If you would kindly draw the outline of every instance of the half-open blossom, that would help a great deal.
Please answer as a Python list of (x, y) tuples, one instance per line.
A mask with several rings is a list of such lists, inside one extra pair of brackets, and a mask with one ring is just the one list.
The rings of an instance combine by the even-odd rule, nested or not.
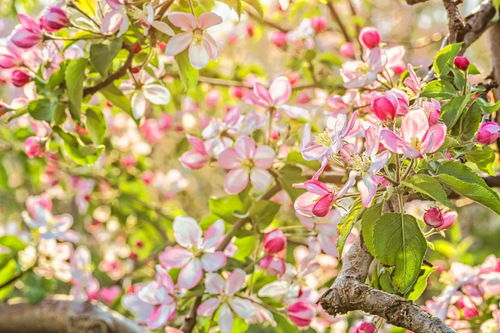
[(314, 32), (318, 33), (325, 30), (327, 26), (327, 21), (325, 17), (317, 16), (313, 17), (312, 17), (310, 21), (311, 27), (316, 31)]
[(26, 71), (19, 69), (15, 69), (12, 73), (11, 77), (11, 81), (14, 86), (18, 87), (22, 87), (28, 83), (31, 79), (31, 76)]
[(392, 120), (399, 116), (403, 116), (408, 110), (409, 104), (409, 100), (406, 94), (400, 90), (396, 89), (392, 89), (389, 91), (387, 91), (382, 94), (379, 93), (375, 93), (372, 100), (371, 107), (377, 117), (378, 118), (383, 121)]
[(211, 12), (204, 13), (198, 18), (191, 14), (182, 12), (171, 12), (167, 15), (172, 24), (180, 28), (184, 32), (174, 35), (168, 42), (166, 49), (166, 54), (173, 56), (178, 54), (189, 47), (189, 59), (194, 68), (200, 69), (206, 66), (210, 59), (216, 60), (218, 53), (216, 42), (213, 37), (205, 30), (222, 22), (222, 18), (216, 14)]
[(286, 33), (279, 31), (275, 31), (271, 36), (271, 42), (277, 47), (281, 49), (284, 49), (287, 43), (288, 38)]
[(118, 36), (123, 35), (127, 30), (130, 24), (127, 12), (127, 5), (121, 0), (104, 0), (109, 7), (111, 9), (107, 11), (104, 17), (100, 26), (100, 32), (106, 35), (110, 35), (118, 32)]
[(420, 81), (414, 70), (412, 65), (408, 63), (408, 67), (407, 65), (409, 75), (404, 81), (405, 85), (416, 94), (420, 93), (421, 90)]
[(446, 135), (446, 125), (440, 124), (429, 125), (428, 117), (422, 109), (418, 109), (413, 111), (408, 112), (403, 119), (401, 127), (401, 132), (402, 138), (391, 130), (387, 129), (382, 129), (380, 135), (382, 144), (390, 151), (399, 154), (403, 154), (410, 158), (417, 158), (422, 156), (423, 154), (432, 153), (438, 150), (444, 142)]
[(308, 191), (301, 195), (295, 200), (294, 207), (297, 212), (306, 216), (313, 216), (323, 217), (327, 215), (331, 210), (335, 200), (339, 199), (344, 196), (347, 192), (355, 183), (356, 172), (351, 172), (348, 180), (341, 188), (337, 190), (332, 186), (326, 184), (318, 180), (309, 180), (303, 183), (292, 185), (297, 188), (302, 188)]
[(260, 191), (266, 190), (272, 182), (272, 175), (266, 170), (271, 167), (275, 156), (274, 150), (270, 147), (265, 145), (256, 147), (254, 140), (247, 136), (241, 136), (236, 141), (234, 147), (226, 148), (219, 156), (219, 163), (223, 168), (231, 170), (225, 177), (224, 185), (225, 191), (231, 194), (236, 194), (244, 190), (248, 184), (249, 180), (256, 189)]
[(359, 35), (359, 39), (362, 44), (366, 47), (370, 49), (376, 48), (380, 43), (381, 42), (381, 38), (380, 34), (376, 28), (372, 27), (366, 27), (361, 30), (361, 31)]
[(274, 254), (280, 252), (285, 249), (287, 242), (286, 236), (284, 234), (280, 229), (275, 229), (270, 232), (266, 233), (263, 239), (263, 244), (264, 248), (267, 253)]
[(259, 264), (260, 268), (264, 269), (268, 275), (276, 275), (280, 276), (285, 273), (286, 269), (286, 264), (284, 258), (274, 255), (266, 255), (260, 262)]
[(164, 252), (160, 254), (159, 259), (162, 265), (167, 268), (181, 268), (178, 280), (178, 288), (189, 289), (198, 284), (202, 277), (203, 271), (212, 272), (217, 270), (226, 264), (226, 257), (223, 252), (215, 250), (224, 233), (224, 221), (218, 220), (207, 229), (205, 233), (205, 238), (202, 237), (202, 230), (196, 221), (192, 218), (184, 216), (177, 216), (174, 221), (173, 226), (175, 240), (181, 246), (167, 247)]
[(214, 312), (218, 309), (218, 318), (219, 329), (224, 333), (228, 333), (232, 330), (234, 322), (234, 314), (243, 319), (248, 319), (255, 316), (257, 305), (245, 298), (234, 295), (242, 289), (245, 282), (246, 276), (245, 272), (240, 269), (235, 269), (225, 281), (219, 274), (208, 273), (205, 280), (205, 289), (207, 292), (217, 296), (206, 299), (198, 308), (196, 313), (200, 316), (212, 316)]
[(292, 87), (288, 78), (284, 76), (279, 76), (271, 82), (269, 89), (266, 89), (261, 83), (257, 82), (254, 85), (252, 93), (248, 94), (246, 101), (250, 104), (256, 105), (274, 111), (282, 111), (292, 119), (301, 118), (310, 118), (307, 110), (303, 108), (286, 104), (286, 103), (290, 98), (292, 91)]
[(341, 69), (341, 75), (344, 81), (344, 87), (348, 89), (354, 89), (363, 87), (371, 84), (375, 82), (379, 73), (384, 69), (384, 64), (382, 60), (382, 50), (378, 47), (371, 50), (367, 53), (367, 58), (366, 62), (355, 60), (357, 61), (349, 61), (344, 63)]
[(13, 33), (10, 38), (11, 40), (17, 47), (26, 49), (34, 46), (42, 41), (42, 31), (38, 22), (28, 16), (23, 14), (19, 14), (18, 17), (21, 26), (16, 29)]
[(54, 32), (59, 30), (67, 26), (69, 22), (68, 16), (64, 10), (59, 7), (51, 7), (44, 13), (40, 20), (41, 26), (46, 30), (50, 32)]
[(443, 212), (442, 210), (436, 207), (432, 207), (425, 212), (423, 218), (424, 222), (428, 225), (434, 228), (441, 230), (447, 229), (453, 225), (457, 218), (457, 213), (454, 211)]
[(494, 122), (486, 122), (481, 124), (478, 131), (476, 135), (476, 141), (482, 144), (489, 145), (493, 143), (499, 138), (500, 138), (500, 126), (498, 123)]
[(192, 136), (188, 136), (187, 138), (189, 142), (193, 149), (184, 153), (179, 159), (182, 164), (188, 168), (195, 170), (202, 168), (205, 164), (209, 161), (210, 157), (205, 146), (204, 142), (198, 138)]
[(375, 333), (376, 329), (375, 325), (369, 322), (362, 322), (354, 327), (352, 333)]
[(301, 301), (300, 301), (293, 304), (287, 308), (287, 314), (291, 321), (300, 327), (308, 326), (314, 318), (316, 314), (316, 308), (313, 304)]
[(27, 155), (29, 158), (40, 157), (44, 156), (45, 152), (45, 145), (42, 139), (38, 137), (29, 137), (25, 140), (24, 145), (24, 150)]

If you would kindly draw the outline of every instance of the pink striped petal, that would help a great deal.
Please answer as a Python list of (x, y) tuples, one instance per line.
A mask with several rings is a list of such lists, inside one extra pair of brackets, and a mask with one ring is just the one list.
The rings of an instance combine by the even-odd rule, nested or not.
[(226, 281), (225, 288), (225, 292), (230, 295), (232, 295), (241, 289), (245, 283), (246, 275), (244, 271), (240, 269), (235, 269), (230, 275)]
[(251, 301), (237, 297), (233, 297), (230, 301), (231, 308), (235, 311), (237, 315), (241, 318), (247, 319), (255, 316), (255, 312), (256, 312), (255, 306)]
[(420, 152), (410, 146), (402, 139), (392, 131), (386, 129), (382, 129), (380, 135), (381, 142), (384, 146), (386, 148), (390, 151), (399, 154), (404, 154), (409, 157), (416, 158), (420, 156)]
[(255, 155), (254, 154), (253, 160), (256, 166), (263, 169), (267, 169), (271, 167), (273, 163), (275, 154), (274, 150), (271, 147), (267, 146), (260, 146), (256, 148)]
[(206, 66), (210, 60), (209, 49), (208, 51), (202, 43), (192, 43), (190, 47), (189, 48), (189, 58), (191, 63), (194, 68), (199, 69), (200, 69)]
[(153, 311), (148, 319), (148, 328), (151, 329), (157, 329), (165, 325), (168, 320), (170, 316), (175, 310), (175, 304), (163, 304), (155, 309)]
[(267, 105), (265, 106), (270, 106), (273, 104), (272, 101), (271, 96), (269, 93), (269, 92), (261, 83), (257, 82), (254, 85), (253, 91), (256, 96), (264, 103)]
[(291, 94), (291, 89), (292, 91), (291, 85), (287, 77), (281, 76), (273, 80), (269, 89), (269, 93), (272, 101), (276, 105), (284, 104), (290, 98)]
[(193, 218), (185, 216), (177, 216), (174, 221), (173, 226), (175, 240), (182, 246), (186, 248), (195, 247), (193, 248), (198, 248), (201, 246), (202, 236), (202, 231), (200, 227), (197, 222)]
[(208, 292), (212, 294), (217, 294), (215, 295), (221, 294), (224, 290), (225, 282), (219, 274), (212, 273), (208, 273), (206, 276), (205, 281), (205, 287)]
[(258, 168), (253, 168), (251, 172), (250, 177), (251, 182), (255, 189), (262, 192), (266, 190), (271, 184), (273, 179), (272, 175), (266, 170)]
[(219, 251), (218, 252), (210, 253), (205, 253), (202, 257), (201, 259), (202, 267), (205, 271), (210, 272), (216, 271), (225, 265), (227, 261), (227, 258), (223, 252)]
[(231, 147), (226, 149), (220, 153), (218, 157), (218, 161), (220, 166), (226, 169), (234, 169), (240, 166), (243, 159), (237, 152), (234, 148)]
[(412, 142), (412, 139), (417, 139), (421, 141), (429, 128), (428, 122), (428, 118), (423, 110), (419, 109), (414, 111), (408, 112), (403, 119), (401, 127), (401, 132), (404, 139), (407, 143)]
[(424, 137), (422, 141), (422, 153), (426, 154), (427, 153), (432, 153), (436, 151), (441, 147), (445, 140), (446, 136), (446, 132), (447, 130), (446, 125), (442, 124), (436, 124), (431, 126)]
[(224, 226), (224, 221), (220, 220), (218, 220), (212, 224), (206, 231), (205, 233), (205, 237), (203, 242), (202, 247), (205, 250), (211, 249), (216, 247), (219, 242), (224, 234), (225, 227)]
[(170, 56), (174, 56), (180, 53), (186, 49), (188, 48), (192, 41), (192, 37), (193, 37), (191, 32), (183, 32), (185, 33), (180, 33), (170, 38), (168, 42), (166, 47), (165, 54)]
[(218, 321), (219, 327), (222, 333), (229, 333), (232, 331), (234, 323), (234, 318), (232, 312), (227, 304), (224, 304), (220, 307), (219, 312), (219, 317)]
[(312, 209), (312, 212), (315, 216), (322, 217), (326, 216), (330, 212), (332, 204), (334, 200), (334, 196), (330, 192), (330, 194), (324, 196), (319, 200), (315, 204)]
[(294, 209), (300, 214), (305, 216), (309, 216), (313, 215), (312, 210), (315, 204), (319, 197), (318, 195), (310, 192), (306, 192), (302, 194), (295, 200), (294, 205)]
[(216, 41), (213, 38), (210, 34), (206, 33), (204, 35), (203, 42), (202, 40), (203, 45), (207, 51), (211, 59), (216, 60), (218, 55), (218, 50)]
[(184, 248), (180, 247), (167, 247), (159, 256), (159, 260), (162, 265), (166, 268), (179, 268), (183, 267), (193, 258), (193, 254), (188, 250)]
[(198, 27), (198, 25), (196, 19), (192, 14), (181, 12), (170, 12), (167, 16), (171, 23), (176, 26), (180, 28), (184, 31), (191, 31)]
[(377, 183), (373, 177), (368, 175), (369, 176), (364, 177), (361, 181), (359, 181), (357, 186), (361, 196), (362, 202), (365, 207), (369, 207), (371, 204), (375, 196), (377, 188)]
[(190, 261), (180, 272), (178, 279), (178, 286), (182, 289), (191, 289), (199, 283), (201, 279), (203, 274), (202, 267), (201, 263), (199, 259), (194, 259)]
[(238, 154), (243, 158), (253, 158), (255, 154), (256, 148), (256, 146), (254, 140), (248, 136), (241, 136), (236, 140), (235, 145), (235, 149)]
[(206, 29), (215, 25), (222, 23), (222, 18), (218, 15), (212, 12), (206, 12), (201, 15), (198, 19), (198, 26), (202, 29)]
[(224, 183), (224, 188), (227, 193), (231, 194), (235, 194), (239, 193), (245, 189), (248, 184), (249, 176), (247, 170), (242, 168), (237, 168), (232, 170), (226, 175)]
[(210, 298), (199, 306), (197, 310), (197, 314), (200, 316), (212, 316), (212, 315), (219, 306), (220, 302), (218, 298)]

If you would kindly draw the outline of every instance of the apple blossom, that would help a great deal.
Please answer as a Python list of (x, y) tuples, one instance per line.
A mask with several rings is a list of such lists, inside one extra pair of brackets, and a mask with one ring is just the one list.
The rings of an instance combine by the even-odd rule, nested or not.
[(26, 71), (17, 69), (12, 72), (12, 74), (11, 81), (14, 86), (18, 87), (22, 87), (31, 81), (31, 77)]
[(347, 58), (354, 58), (355, 56), (355, 49), (353, 44), (349, 42), (346, 42), (340, 46), (340, 51), (341, 55)]
[(42, 41), (42, 31), (38, 22), (28, 16), (23, 14), (19, 14), (18, 17), (21, 26), (16, 29), (12, 34), (10, 38), (13, 44), (20, 48), (27, 49), (32, 47), (38, 44)]
[(382, 94), (375, 93), (371, 104), (371, 107), (375, 114), (380, 120), (385, 121), (392, 120), (399, 116), (403, 116), (408, 111), (409, 103), (408, 98), (405, 93), (397, 89), (393, 89)]
[(345, 62), (342, 66), (341, 71), (341, 75), (344, 81), (344, 88), (351, 89), (360, 88), (371, 84), (375, 82), (379, 73), (381, 72), (384, 66), (381, 49), (379, 47), (372, 49), (367, 53), (366, 62), (360, 61), (358, 60)]
[(40, 157), (44, 156), (45, 152), (44, 142), (41, 138), (37, 137), (30, 137), (25, 140), (24, 145), (24, 150), (27, 155), (29, 158)]
[(291, 321), (295, 323), (297, 326), (302, 327), (309, 325), (316, 314), (316, 310), (314, 305), (306, 302), (297, 302), (293, 304), (287, 308), (287, 314)]
[(377, 29), (373, 27), (366, 27), (361, 30), (359, 37), (360, 42), (366, 47), (370, 49), (376, 48), (380, 44), (381, 40), (381, 37)]
[(40, 20), (40, 25), (41, 23), (42, 28), (50, 32), (54, 32), (59, 30), (67, 26), (69, 22), (68, 16), (64, 10), (59, 7), (51, 7), (44, 13)]
[(499, 138), (500, 138), (500, 126), (498, 123), (494, 122), (486, 122), (481, 124), (478, 131), (476, 135), (476, 141), (482, 144), (489, 145), (493, 143)]
[(287, 241), (285, 236), (283, 232), (279, 229), (275, 229), (270, 232), (266, 233), (263, 239), (263, 244), (264, 248), (267, 253), (274, 254), (280, 252), (285, 249)]
[(189, 168), (194, 170), (202, 168), (205, 164), (209, 161), (210, 157), (205, 147), (205, 143), (201, 140), (197, 138), (192, 136), (188, 136), (187, 138), (189, 142), (193, 149), (184, 153), (180, 158), (181, 163), (185, 166)]

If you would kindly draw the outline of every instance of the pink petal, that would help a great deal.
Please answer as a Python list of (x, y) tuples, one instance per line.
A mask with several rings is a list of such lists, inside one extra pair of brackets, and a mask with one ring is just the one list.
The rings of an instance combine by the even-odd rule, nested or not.
[(182, 246), (186, 248), (192, 247), (197, 248), (201, 245), (202, 237), (202, 231), (197, 222), (193, 218), (185, 216), (177, 216), (174, 221), (173, 226), (175, 240)]
[(248, 185), (249, 177), (247, 170), (242, 168), (237, 168), (232, 170), (226, 175), (224, 183), (224, 188), (227, 193), (232, 194), (236, 194), (241, 192)]
[(273, 81), (269, 89), (269, 92), (271, 99), (275, 105), (279, 105), (285, 103), (290, 98), (291, 94), (291, 89), (292, 91), (291, 85), (287, 77), (283, 76), (280, 76)]
[(108, 35), (116, 33), (120, 28), (124, 19), (122, 11), (119, 8), (118, 10), (114, 10), (106, 14), (101, 24), (100, 30), (103, 34)]
[(197, 314), (200, 316), (212, 316), (212, 314), (213, 314), (220, 304), (220, 302), (218, 298), (210, 298), (199, 306), (197, 310)]
[(312, 213), (316, 216), (321, 217), (327, 216), (331, 209), (331, 208), (334, 198), (333, 194), (329, 194), (324, 196), (319, 200), (315, 204), (312, 209)]
[(306, 216), (311, 216), (312, 214), (312, 210), (315, 204), (319, 197), (318, 195), (310, 192), (305, 192), (296, 199), (294, 203), (294, 209), (300, 214)]
[(201, 279), (203, 274), (202, 267), (201, 263), (199, 259), (193, 259), (189, 264), (182, 268), (178, 277), (178, 286), (182, 289), (190, 289), (197, 285)]
[(365, 177), (360, 181), (359, 181), (357, 186), (361, 196), (362, 202), (365, 207), (369, 207), (371, 204), (376, 193), (377, 189), (377, 182), (369, 175)]
[(233, 297), (230, 301), (231, 308), (235, 311), (238, 316), (245, 319), (250, 318), (255, 316), (255, 306), (251, 301), (237, 297)]
[(267, 169), (271, 167), (273, 163), (275, 154), (274, 150), (271, 147), (267, 146), (260, 146), (256, 148), (255, 155), (254, 154), (253, 160), (256, 166), (263, 169)]
[(220, 251), (212, 253), (205, 253), (202, 257), (201, 259), (202, 267), (205, 271), (210, 272), (216, 271), (225, 265), (227, 261), (227, 259), (224, 253)]
[(193, 254), (188, 250), (181, 247), (167, 247), (159, 256), (159, 260), (162, 265), (166, 268), (179, 268), (183, 267), (193, 258)]
[(379, 131), (376, 127), (372, 126), (371, 126), (366, 130), (365, 135), (366, 155), (371, 156), (377, 153), (379, 146)]
[(234, 319), (233, 315), (228, 305), (224, 304), (220, 307), (219, 312), (219, 317), (218, 321), (219, 327), (222, 333), (229, 333), (231, 332), (233, 327)]
[(230, 275), (226, 281), (225, 290), (227, 294), (232, 295), (241, 289), (245, 283), (246, 275), (244, 271), (240, 269), (235, 269)]
[(253, 158), (255, 153), (256, 148), (254, 140), (248, 136), (240, 136), (236, 141), (235, 145), (235, 149), (238, 154), (243, 158)]
[(224, 290), (225, 282), (219, 274), (212, 273), (208, 273), (206, 276), (205, 281), (205, 286), (207, 291), (212, 294), (221, 294)]
[(386, 150), (372, 157), (372, 164), (369, 169), (368, 172), (371, 174), (376, 174), (380, 169), (384, 167), (391, 156), (390, 152)]
[(169, 103), (170, 101), (171, 95), (168, 89), (161, 85), (157, 84), (150, 84), (143, 86), (143, 92), (146, 99), (148, 100), (152, 103), (158, 105), (165, 105)]
[(267, 106), (271, 106), (273, 104), (272, 101), (271, 97), (268, 91), (261, 83), (257, 82), (254, 85), (253, 91), (256, 96), (264, 102)]
[(175, 304), (163, 304), (155, 309), (153, 311), (148, 319), (148, 328), (151, 329), (157, 329), (165, 325), (168, 320), (168, 319), (175, 309)]
[(214, 40), (210, 34), (206, 33), (205, 33), (202, 41), (203, 45), (207, 51), (211, 59), (216, 60), (218, 55), (218, 50), (216, 41)]
[(218, 15), (214, 13), (210, 12), (206, 12), (201, 15), (198, 19), (198, 26), (202, 29), (206, 29), (212, 26), (222, 23), (222, 18)]
[(190, 47), (189, 48), (189, 58), (191, 63), (194, 68), (199, 69), (200, 69), (206, 66), (210, 60), (210, 56), (209, 53), (210, 49), (205, 48), (205, 46), (201, 43), (192, 43)]
[(196, 19), (192, 14), (181, 12), (170, 12), (167, 16), (171, 23), (176, 26), (180, 28), (184, 31), (191, 31), (194, 29), (198, 27)]
[(299, 107), (291, 105), (283, 104), (284, 105), (280, 105), (279, 110), (283, 112), (289, 117), (293, 119), (303, 118), (304, 119), (308, 119), (310, 118), (309, 111), (306, 109)]
[(392, 131), (386, 129), (382, 129), (380, 135), (381, 142), (384, 146), (386, 148), (390, 151), (399, 154), (404, 154), (409, 157), (416, 158), (420, 156), (420, 152), (410, 146), (402, 139)]
[(139, 119), (143, 117), (145, 113), (146, 109), (146, 101), (144, 96), (142, 92), (138, 91), (139, 92), (134, 93), (131, 100), (133, 115), (135, 119)]
[(419, 109), (414, 111), (408, 112), (403, 119), (401, 127), (401, 132), (404, 139), (407, 143), (412, 142), (412, 139), (417, 139), (421, 141), (429, 128), (428, 122), (428, 118), (423, 110)]
[(192, 40), (192, 33), (190, 32), (183, 32), (185, 33), (180, 33), (170, 38), (168, 42), (166, 47), (165, 54), (170, 56), (174, 56), (180, 53), (186, 49), (191, 44)]
[(273, 179), (272, 175), (266, 170), (258, 168), (253, 168), (250, 175), (250, 179), (252, 184), (257, 190), (262, 192), (266, 190), (271, 184)]
[(154, 28), (163, 33), (170, 36), (174, 36), (175, 33), (174, 32), (170, 26), (164, 22), (160, 21), (153, 21), (151, 24)]
[(327, 185), (320, 181), (316, 180), (309, 180), (301, 184), (294, 185), (294, 187), (299, 188), (303, 188), (307, 190), (309, 192), (316, 194), (320, 196), (324, 196), (330, 194), (331, 190), (327, 187)]
[(351, 171), (349, 175), (349, 177), (347, 181), (339, 190), (335, 195), (335, 198), (339, 198), (345, 195), (350, 188), (353, 187), (356, 181), (357, 172), (353, 171)]
[(205, 250), (211, 249), (215, 248), (221, 239), (224, 234), (225, 226), (224, 228), (224, 223), (222, 220), (218, 220), (210, 226), (206, 231), (205, 234), (205, 238), (201, 247)]
[(218, 161), (220, 166), (226, 169), (234, 169), (240, 166), (242, 161), (242, 158), (233, 147), (226, 149), (220, 153), (218, 157)]
[(446, 133), (447, 129), (445, 124), (436, 124), (431, 126), (424, 137), (422, 141), (422, 147), (421, 149), (424, 154), (428, 153), (432, 153), (438, 150), (445, 141)]

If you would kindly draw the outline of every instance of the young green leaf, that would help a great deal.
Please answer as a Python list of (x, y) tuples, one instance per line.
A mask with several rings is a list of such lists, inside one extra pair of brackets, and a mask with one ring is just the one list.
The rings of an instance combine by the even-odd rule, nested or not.
[(377, 222), (380, 218), (382, 214), (382, 204), (375, 204), (370, 207), (363, 213), (361, 221), (361, 230), (364, 242), (366, 246), (370, 253), (374, 256), (375, 254), (374, 237), (373, 239), (374, 228)]
[(49, 122), (53, 121), (55, 111), (57, 104), (56, 100), (46, 98), (37, 99), (32, 101), (28, 104), (28, 111), (33, 118), (39, 120), (43, 120)]
[(180, 78), (184, 86), (185, 90), (189, 90), (197, 86), (199, 71), (192, 66), (189, 59), (188, 50), (186, 50), (175, 56), (175, 60), (178, 66)]
[(93, 107), (89, 107), (86, 111), (86, 126), (89, 132), (89, 135), (94, 143), (101, 144), (106, 130), (106, 122), (103, 115), (102, 111), (98, 109)]
[(67, 90), (67, 94), (69, 102), (69, 109), (74, 121), (79, 122), (80, 118), (81, 108), (83, 96), (83, 85), (85, 77), (85, 69), (88, 61), (84, 58), (80, 58), (69, 61), (65, 71), (65, 79)]
[(453, 65), (453, 60), (458, 54), (462, 46), (462, 43), (454, 43), (448, 45), (436, 53), (433, 65), (434, 71), (439, 75), (443, 76), (449, 73)]
[(363, 213), (366, 210), (359, 199), (358, 201), (352, 204), (350, 209), (348, 213), (342, 217), (341, 221), (337, 225), (338, 236), (337, 243), (338, 257), (341, 258), (344, 246), (347, 239), (356, 221), (358, 221), (360, 217)]
[(453, 205), (449, 202), (447, 198), (447, 194), (440, 183), (434, 178), (426, 174), (416, 174), (407, 180), (402, 182), (402, 184), (437, 201), (450, 208), (453, 209)]

